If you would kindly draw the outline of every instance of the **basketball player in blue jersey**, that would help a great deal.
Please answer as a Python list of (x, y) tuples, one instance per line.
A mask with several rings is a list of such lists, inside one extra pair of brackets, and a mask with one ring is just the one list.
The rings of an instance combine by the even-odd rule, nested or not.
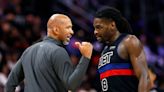
[(114, 8), (110, 7), (104, 7), (102, 8), (96, 12), (94, 20), (94, 24), (93, 24), (95, 29), (94, 33), (98, 41), (102, 42), (106, 44), (99, 60), (98, 70), (100, 75), (100, 79), (103, 92), (148, 92), (149, 90), (149, 78), (147, 65), (144, 50), (143, 52), (143, 47), (137, 37), (133, 35), (131, 35), (132, 32), (128, 22), (127, 21), (121, 14), (120, 11)]

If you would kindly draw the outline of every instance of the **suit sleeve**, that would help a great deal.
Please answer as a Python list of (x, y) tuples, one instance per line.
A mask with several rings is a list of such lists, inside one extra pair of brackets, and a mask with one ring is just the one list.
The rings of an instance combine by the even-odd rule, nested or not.
[(20, 58), (17, 62), (13, 69), (11, 71), (8, 78), (5, 88), (5, 92), (15, 92), (15, 88), (17, 87), (17, 84), (18, 86), (20, 82), (24, 79), (24, 75), (22, 65), (22, 59)]
[(61, 49), (57, 49), (54, 53), (53, 56), (54, 54), (53, 59), (53, 64), (56, 72), (58, 76), (68, 90), (75, 90), (80, 84), (86, 72), (90, 60), (87, 58), (83, 56), (81, 58), (78, 65), (77, 64), (76, 68), (74, 68), (71, 62), (70, 58), (68, 54), (64, 48), (59, 48)]

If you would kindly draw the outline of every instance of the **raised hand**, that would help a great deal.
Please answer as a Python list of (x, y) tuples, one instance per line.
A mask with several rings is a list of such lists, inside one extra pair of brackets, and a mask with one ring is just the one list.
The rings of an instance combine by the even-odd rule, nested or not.
[(80, 43), (81, 42), (75, 42), (75, 44), (79, 49), (81, 53), (84, 57), (86, 57), (90, 59), (92, 55), (93, 45), (92, 44), (88, 42), (84, 42)]

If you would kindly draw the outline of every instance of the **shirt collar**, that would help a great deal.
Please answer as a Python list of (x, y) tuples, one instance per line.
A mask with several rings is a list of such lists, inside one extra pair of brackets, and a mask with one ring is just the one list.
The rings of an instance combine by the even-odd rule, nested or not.
[(65, 45), (60, 41), (51, 37), (46, 36), (46, 37), (43, 38), (43, 41), (47, 41), (50, 42), (55, 43), (55, 44), (63, 47)]

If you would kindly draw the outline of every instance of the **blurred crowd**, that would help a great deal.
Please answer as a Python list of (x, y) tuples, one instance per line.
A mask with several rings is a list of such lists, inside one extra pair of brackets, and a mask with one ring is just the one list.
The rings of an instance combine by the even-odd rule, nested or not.
[[(7, 80), (7, 77), (11, 70), (14, 66), (17, 61), (24, 50), (31, 45), (43, 39), (46, 34), (46, 24), (49, 17), (54, 13), (63, 13), (67, 15), (72, 18), (73, 24), (73, 28), (75, 32), (74, 36), (72, 38), (70, 44), (66, 48), (71, 58), (74, 65), (76, 65), (81, 55), (79, 51), (74, 44), (75, 41), (90, 41), (94, 45), (94, 49), (92, 58), (86, 76), (84, 77), (82, 85), (79, 87), (78, 92), (99, 92), (101, 88), (100, 87), (99, 78), (97, 70), (97, 65), (99, 60), (100, 54), (104, 45), (96, 41), (93, 33), (94, 31), (92, 23), (94, 15), (97, 9), (104, 5), (109, 5), (115, 7), (120, 10), (127, 19), (131, 25), (135, 35), (140, 39), (144, 47), (145, 52), (150, 71), (150, 75), (152, 79), (152, 90), (157, 89), (164, 90), (164, 29), (164, 0), (151, 0), (148, 2), (145, 0), (0, 0), (0, 92), (2, 92), (5, 84)], [(17, 92), (23, 92), (23, 84), (22, 82), (18, 88), (17, 87)]]

